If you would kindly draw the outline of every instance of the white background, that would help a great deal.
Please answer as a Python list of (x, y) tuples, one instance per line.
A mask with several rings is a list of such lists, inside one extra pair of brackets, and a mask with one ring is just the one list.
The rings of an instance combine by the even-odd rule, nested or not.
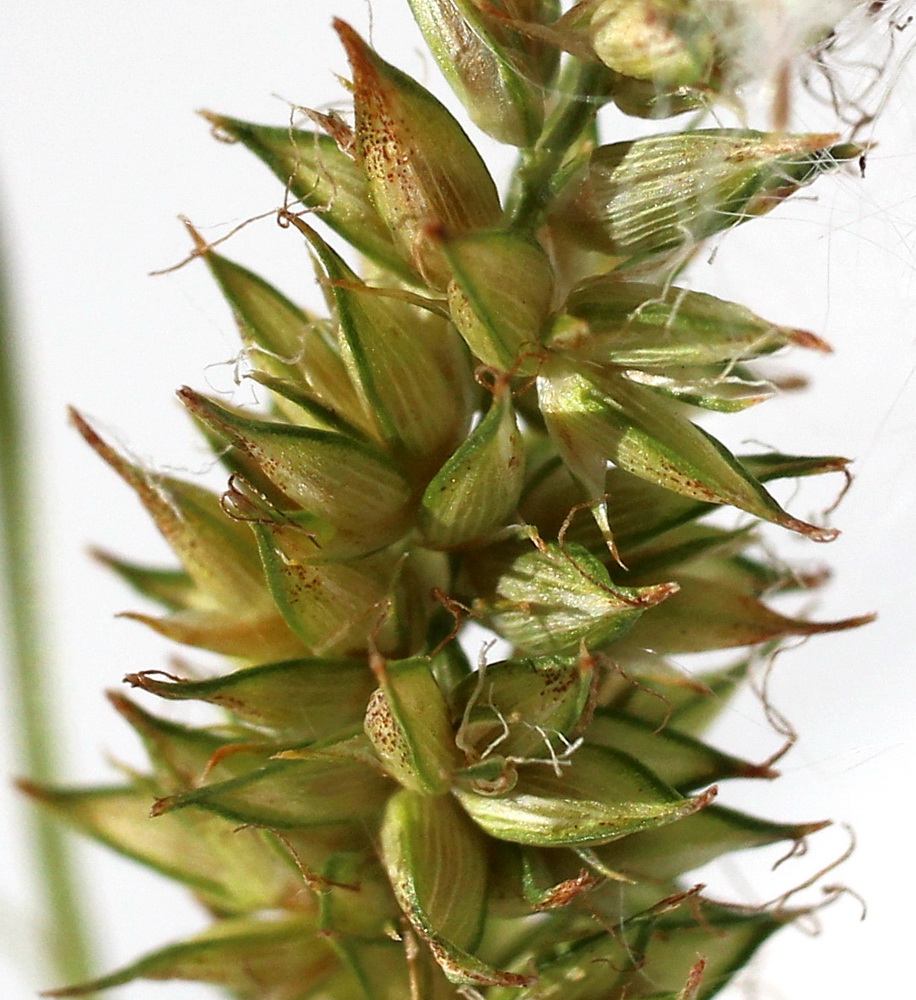
[[(204, 106), (250, 120), (285, 124), (290, 101), (318, 105), (344, 97), (332, 74), (346, 69), (328, 22), (335, 13), (368, 30), (368, 5), (360, 0), (278, 0), (257, 4), (226, 0), (88, 0), (79, 4), (35, 0), (6, 4), (0, 16), (0, 197), (25, 347), (23, 371), (31, 401), (36, 523), (41, 524), (46, 637), (51, 653), (60, 750), (68, 780), (108, 781), (105, 754), (140, 762), (132, 739), (102, 697), (126, 672), (162, 667), (172, 649), (111, 612), (138, 605), (84, 554), (89, 542), (141, 560), (166, 561), (165, 547), (128, 493), (66, 426), (65, 405), (79, 406), (139, 458), (178, 470), (202, 471), (208, 462), (171, 392), (184, 381), (203, 389), (230, 390), (237, 344), (231, 318), (199, 264), (153, 279), (146, 272), (181, 261), (189, 244), (175, 216), (186, 213), (209, 239), (279, 204), (281, 192), (264, 168), (242, 150), (216, 144), (193, 109)], [(837, 347), (833, 357), (792, 358), (784, 365), (816, 376), (815, 389), (709, 425), (735, 447), (753, 437), (799, 453), (842, 453), (856, 458), (856, 485), (832, 520), (845, 534), (828, 548), (781, 537), (781, 551), (810, 564), (829, 560), (837, 576), (811, 614), (835, 618), (878, 609), (881, 618), (867, 630), (816, 639), (780, 661), (770, 693), (802, 734), (779, 783), (737, 790), (731, 801), (784, 820), (838, 817), (855, 826), (859, 849), (837, 876), (867, 897), (870, 913), (863, 924), (854, 900), (841, 901), (824, 914), (825, 933), (812, 940), (791, 929), (776, 939), (737, 996), (798, 1000), (899, 994), (910, 977), (912, 870), (910, 818), (914, 765), (914, 603), (916, 599), (916, 389), (913, 327), (916, 142), (914, 70), (904, 68), (871, 136), (876, 142), (864, 181), (852, 170), (822, 181), (804, 197), (722, 240), (715, 260), (694, 270), (695, 285), (743, 301), (771, 319), (820, 331)], [(177, 889), (96, 848), (83, 848), (86, 901), (106, 968), (203, 925), (203, 917)], [(0, 789), (3, 840), (0, 857), (0, 979), (5, 997), (18, 1000), (52, 984), (35, 947), (41, 913), (24, 851), (21, 804), (3, 779)], [(253, 224), (222, 249), (263, 272), (294, 297), (317, 305), (307, 256), (297, 236), (267, 220)], [(419, 55), (419, 39), (404, 2), (375, 0), (374, 42), (381, 52), (444, 94), (435, 66)], [(846, 834), (839, 828), (822, 835), (823, 849), (778, 875), (730, 867), (709, 875), (711, 886), (759, 901), (813, 872), (846, 846)], [(778, 743), (750, 697), (729, 711), (720, 740), (735, 752), (764, 758)], [(205, 987), (138, 983), (113, 995), (131, 1000), (207, 996)], [(826, 494), (807, 488), (788, 502), (798, 514), (817, 516)], [(830, 114), (798, 105), (796, 128), (830, 129)], [(17, 771), (8, 721), (0, 727), (4, 775)], [(637, 126), (616, 118), (613, 136), (625, 139)], [(910, 45), (915, 28), (897, 34), (898, 51)]]

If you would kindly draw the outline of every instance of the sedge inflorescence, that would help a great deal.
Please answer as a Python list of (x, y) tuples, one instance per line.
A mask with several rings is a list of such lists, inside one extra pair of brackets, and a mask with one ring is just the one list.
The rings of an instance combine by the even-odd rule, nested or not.
[[(86, 833), (186, 884), (213, 917), (212, 929), (96, 981), (54, 991), (71, 996), (140, 978), (204, 980), (251, 1000), (443, 1000), (460, 995), (502, 1000), (689, 1000), (713, 996), (765, 938), (799, 914), (788, 906), (744, 907), (715, 901), (685, 875), (728, 852), (783, 842), (791, 848), (824, 824), (769, 821), (715, 804), (717, 785), (732, 778), (771, 779), (776, 772), (708, 745), (702, 734), (756, 660), (788, 638), (853, 627), (865, 619), (818, 623), (775, 611), (768, 596), (813, 582), (759, 556), (755, 526), (762, 521), (822, 542), (836, 533), (786, 511), (765, 484), (844, 470), (844, 458), (757, 451), (736, 456), (696, 423), (698, 412), (740, 412), (777, 391), (754, 365), (782, 348), (828, 349), (814, 333), (772, 323), (740, 305), (689, 288), (680, 275), (703, 240), (766, 213), (815, 179), (858, 159), (863, 148), (836, 135), (664, 123), (666, 118), (741, 101), (741, 88), (784, 67), (755, 68), (745, 42), (749, 5), (730, 0), (585, 0), (563, 12), (557, 0), (408, 0), (429, 47), (476, 126), (520, 152), (504, 194), (459, 122), (429, 91), (382, 58), (348, 23), (334, 23), (351, 70), (354, 122), (313, 112), (314, 128), (258, 125), (207, 111), (212, 127), (257, 155), (288, 190), (281, 221), (313, 254), (328, 312), (313, 315), (191, 233), (231, 308), (267, 403), (257, 414), (185, 387), (178, 395), (228, 471), (224, 493), (137, 466), (74, 414), (83, 437), (135, 491), (180, 560), (167, 571), (106, 556), (110, 566), (164, 611), (132, 615), (171, 640), (230, 657), (228, 671), (206, 679), (155, 673), (129, 674), (131, 685), (161, 699), (206, 701), (224, 711), (222, 724), (198, 728), (167, 720), (119, 693), (112, 701), (141, 737), (153, 766), (113, 787), (75, 790), (30, 786), (34, 796)], [(660, 124), (650, 136), (606, 143), (596, 116), (605, 105)], [(791, 37), (799, 50), (820, 46), (851, 3), (830, 3)], [(505, 642), (504, 659), (471, 655), (460, 640), (471, 621)], [(736, 649), (728, 664), (688, 676), (676, 658)], [(737, 528), (707, 517), (726, 506), (747, 515)], [(345, 242), (365, 264), (357, 271), (339, 245)]]

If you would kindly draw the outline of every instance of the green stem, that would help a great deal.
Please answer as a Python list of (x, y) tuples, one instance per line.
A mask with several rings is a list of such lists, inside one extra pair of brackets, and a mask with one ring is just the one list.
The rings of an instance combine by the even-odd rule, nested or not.
[[(48, 674), (41, 642), (43, 630), (38, 614), (40, 587), (36, 575), (37, 549), (33, 532), (36, 507), (28, 470), (26, 416), (13, 337), (12, 305), (5, 270), (7, 261), (0, 232), (0, 474), (0, 542), (6, 554), (2, 570), (8, 597), (7, 611), (12, 694), (18, 723), (19, 764), (31, 780), (49, 784), (57, 775), (53, 741), (55, 730), (48, 694)], [(62, 827), (35, 809), (29, 810), (30, 838), (36, 871), (43, 885), (47, 916), (45, 945), (55, 973), (65, 982), (81, 982), (90, 975), (89, 950), (83, 917), (78, 902), (74, 866)]]
[(561, 169), (572, 148), (594, 120), (609, 82), (609, 72), (603, 65), (570, 59), (559, 81), (558, 90), (562, 96), (550, 115), (540, 138), (533, 148), (522, 153), (522, 161), (514, 174), (516, 188), (510, 193), (508, 209), (515, 227), (522, 228), (536, 228), (540, 221), (539, 216), (556, 188), (558, 175), (566, 173)]

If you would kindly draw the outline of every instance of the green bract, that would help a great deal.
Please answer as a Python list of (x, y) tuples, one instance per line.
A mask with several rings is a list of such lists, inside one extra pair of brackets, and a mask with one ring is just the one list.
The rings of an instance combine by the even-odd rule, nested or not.
[(512, 27), (512, 19), (530, 20), (554, 17), (559, 13), (559, 0), (505, 0), (492, 4), (471, 0), (407, 0), (439, 66), (477, 126), (498, 140), (521, 147), (531, 146), (537, 139), (543, 126), (548, 89), (558, 64), (558, 50), (528, 37)]
[[(132, 614), (173, 640), (231, 656), (226, 672), (204, 679), (149, 672), (127, 674), (142, 696), (216, 706), (222, 721), (201, 729), (167, 720), (117, 695), (114, 704), (142, 739), (152, 766), (109, 787), (78, 791), (26, 785), (35, 798), (83, 832), (187, 885), (214, 916), (208, 933), (155, 951), (123, 970), (56, 993), (74, 996), (143, 977), (202, 979), (250, 1000), (698, 1000), (713, 996), (768, 935), (799, 914), (782, 907), (740, 908), (703, 896), (690, 872), (730, 852), (780, 843), (791, 852), (824, 823), (774, 822), (712, 803), (722, 782), (774, 779), (775, 770), (705, 743), (702, 733), (759, 659), (788, 638), (853, 627), (867, 617), (817, 623), (777, 607), (782, 591), (818, 583), (773, 563), (758, 542), (758, 521), (828, 542), (837, 532), (786, 511), (763, 483), (845, 470), (842, 457), (732, 453), (699, 422), (698, 410), (738, 411), (777, 392), (754, 368), (759, 358), (796, 347), (830, 350), (820, 338), (692, 288), (679, 269), (704, 239), (757, 216), (861, 151), (835, 136), (697, 127), (602, 143), (595, 115), (608, 102), (651, 118), (733, 95), (725, 6), (687, 0), (586, 0), (563, 12), (554, 0), (409, 0), (409, 6), (455, 93), (479, 128), (520, 150), (505, 200), (460, 122), (421, 85), (382, 59), (347, 23), (335, 22), (351, 71), (355, 121), (311, 113), (324, 132), (254, 124), (207, 112), (214, 127), (260, 157), (299, 202), (282, 213), (287, 235), (313, 256), (330, 315), (313, 315), (190, 232), (235, 318), (262, 406), (247, 410), (185, 387), (178, 394), (228, 472), (222, 494), (132, 464), (75, 416), (83, 437), (135, 492), (176, 554), (177, 567), (156, 569), (108, 554), (100, 558), (165, 612)], [(687, 672), (682, 656), (736, 648), (741, 659)], [(468, 622), (487, 628), (508, 647), (501, 657), (466, 641)], [(726, 507), (740, 522), (708, 520)]]
[(837, 144), (835, 135), (788, 135), (732, 129), (705, 129), (679, 133), (669, 133), (599, 147), (593, 151), (585, 168), (569, 182), (554, 211), (554, 224), (571, 240), (614, 257), (627, 265), (682, 248), (693, 249), (697, 242), (767, 212), (819, 174), (862, 152), (854, 144)]

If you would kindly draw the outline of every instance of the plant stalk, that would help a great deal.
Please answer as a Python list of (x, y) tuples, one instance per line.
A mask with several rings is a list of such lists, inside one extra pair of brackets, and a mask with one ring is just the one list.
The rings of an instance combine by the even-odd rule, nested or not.
[[(34, 531), (35, 500), (28, 467), (26, 443), (28, 435), (21, 366), (16, 353), (14, 322), (3, 235), (0, 230), (0, 474), (0, 538), (5, 556), (2, 570), (7, 597), (6, 611), (12, 698), (18, 729), (15, 735), (20, 769), (32, 780), (48, 784), (59, 778), (52, 738), (55, 729), (48, 690), (49, 678), (38, 599), (41, 589), (37, 572), (38, 548)], [(29, 839), (44, 900), (45, 924), (45, 947), (54, 975), (65, 983), (88, 978), (92, 965), (84, 915), (78, 901), (79, 894), (70, 844), (62, 827), (35, 807), (28, 808)]]
[(549, 201), (571, 147), (593, 122), (601, 103), (597, 96), (604, 93), (608, 78), (608, 71), (603, 65), (570, 60), (567, 64), (558, 84), (559, 99), (547, 122), (542, 137), (532, 149), (523, 151), (520, 165), (515, 172), (515, 186), (509, 193), (507, 211), (515, 228), (537, 228), (541, 211)]

